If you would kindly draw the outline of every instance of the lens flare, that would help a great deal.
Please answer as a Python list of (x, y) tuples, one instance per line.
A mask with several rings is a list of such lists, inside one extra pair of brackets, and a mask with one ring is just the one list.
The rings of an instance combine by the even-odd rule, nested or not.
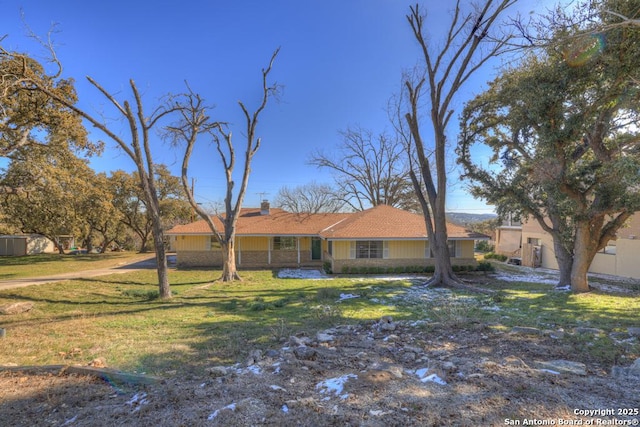
[(603, 51), (605, 46), (605, 40), (603, 34), (589, 34), (573, 40), (567, 45), (563, 51), (563, 55), (565, 60), (569, 65), (574, 67), (584, 65)]

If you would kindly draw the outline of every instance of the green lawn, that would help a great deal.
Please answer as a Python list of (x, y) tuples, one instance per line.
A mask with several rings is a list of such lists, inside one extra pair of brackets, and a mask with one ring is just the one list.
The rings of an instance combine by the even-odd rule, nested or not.
[[(438, 292), (444, 297), (421, 301), (402, 297), (412, 292), (410, 280), (357, 279), (349, 277), (339, 277), (329, 280), (277, 279), (272, 271), (246, 271), (242, 282), (227, 284), (211, 282), (220, 275), (219, 271), (192, 270), (171, 271), (170, 276), (174, 298), (168, 301), (153, 299), (157, 294), (155, 271), (144, 271), (0, 291), (0, 305), (21, 301), (32, 301), (36, 306), (28, 313), (0, 317), (0, 326), (8, 330), (0, 348), (0, 365), (12, 363), (21, 365), (62, 364), (86, 364), (102, 356), (111, 368), (162, 375), (174, 372), (200, 372), (205, 366), (242, 361), (251, 349), (278, 347), (291, 335), (303, 331), (311, 334), (334, 325), (379, 319), (382, 315), (391, 315), (395, 319), (426, 319), (457, 327), (480, 321), (497, 327), (533, 326), (545, 329), (569, 329), (580, 325), (601, 328), (608, 332), (621, 331), (630, 326), (637, 326), (640, 298), (593, 293), (578, 295), (552, 291), (552, 285), (497, 282), (488, 285), (500, 291), (493, 296), (473, 295), (462, 292)], [(616, 349), (602, 354), (604, 363), (617, 356)], [(341, 293), (349, 293), (360, 297), (338, 301)], [(639, 357), (637, 345), (629, 351)]]
[(43, 254), (15, 257), (0, 257), (0, 280), (5, 280), (44, 276), (86, 270), (112, 267), (131, 262), (136, 260), (153, 256), (153, 254), (141, 254), (133, 252), (111, 252), (102, 254), (65, 255), (53, 254)]

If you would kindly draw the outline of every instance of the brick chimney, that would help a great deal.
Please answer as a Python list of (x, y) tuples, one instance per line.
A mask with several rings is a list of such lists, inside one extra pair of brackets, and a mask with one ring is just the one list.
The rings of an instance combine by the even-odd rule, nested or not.
[(265, 199), (261, 203), (261, 215), (269, 215), (270, 213), (270, 205), (269, 201)]

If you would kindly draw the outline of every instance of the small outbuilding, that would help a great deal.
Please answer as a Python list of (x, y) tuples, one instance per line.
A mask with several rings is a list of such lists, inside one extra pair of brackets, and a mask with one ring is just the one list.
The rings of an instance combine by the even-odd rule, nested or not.
[(44, 236), (37, 234), (32, 234), (28, 235), (0, 235), (0, 256), (21, 256), (45, 253), (55, 252), (55, 245), (51, 240)]

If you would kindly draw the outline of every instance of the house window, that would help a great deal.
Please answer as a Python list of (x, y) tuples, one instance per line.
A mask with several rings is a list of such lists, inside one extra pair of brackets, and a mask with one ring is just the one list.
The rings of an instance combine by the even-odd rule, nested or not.
[(273, 238), (273, 250), (294, 250), (297, 248), (296, 241), (296, 237), (291, 237), (277, 236)]
[(450, 240), (446, 243), (448, 243), (448, 247), (449, 253), (450, 258), (454, 258), (458, 257), (457, 250), (458, 246), (457, 241), (453, 240)]
[(424, 257), (427, 258), (432, 258), (433, 256), (429, 242), (430, 241), (426, 241), (424, 242), (425, 244)]
[(383, 241), (356, 241), (356, 258), (383, 258)]
[(531, 237), (527, 238), (527, 244), (532, 244), (535, 246), (541, 246), (541, 242), (542, 243), (540, 238), (532, 238)]

